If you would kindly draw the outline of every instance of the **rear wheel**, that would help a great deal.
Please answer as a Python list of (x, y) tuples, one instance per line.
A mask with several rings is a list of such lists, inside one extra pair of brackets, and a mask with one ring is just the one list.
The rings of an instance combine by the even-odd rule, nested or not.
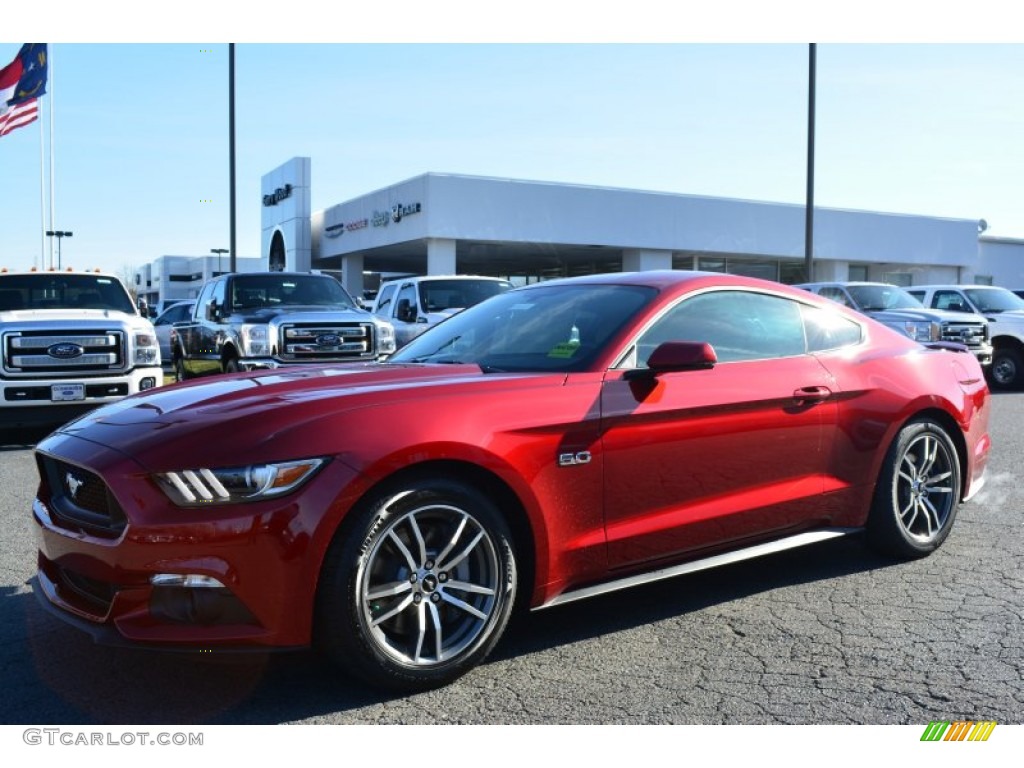
[(228, 357), (222, 364), (224, 374), (238, 373), (241, 369), (237, 358), (233, 357)]
[(949, 534), (957, 512), (961, 485), (961, 471), (959, 458), (952, 441), (945, 429), (935, 421), (924, 419), (909, 423), (900, 432), (887, 454), (876, 490), (867, 528), (869, 539), (874, 546), (884, 552), (903, 557), (922, 557), (937, 549)]
[(317, 643), (337, 665), (372, 684), (391, 689), (423, 690), (447, 684), (480, 663), (495, 645), (508, 623), (515, 597), (516, 568), (511, 536), (498, 507), (474, 487), (441, 478), (411, 482), (364, 508), (328, 550), (318, 596)]

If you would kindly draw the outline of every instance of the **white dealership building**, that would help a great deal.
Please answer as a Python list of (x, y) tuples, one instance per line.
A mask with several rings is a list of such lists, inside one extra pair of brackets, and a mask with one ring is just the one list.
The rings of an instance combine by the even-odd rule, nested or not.
[[(260, 259), (238, 259), (239, 269), (334, 270), (354, 296), (376, 287), (382, 274), (475, 274), (501, 276), (518, 283), (589, 273), (658, 269), (696, 269), (745, 274), (790, 283), (804, 281), (805, 206), (801, 205), (605, 187), (437, 173), (427, 173), (316, 211), (312, 210), (312, 170), (310, 158), (296, 157), (263, 176), (261, 187), (262, 234)], [(813, 222), (814, 280), (871, 280), (907, 285), (933, 283), (992, 283), (1012, 288), (1024, 288), (1024, 241), (978, 236), (984, 221), (816, 207)], [(169, 257), (150, 273), (181, 292), (196, 294), (214, 259), (201, 257), (203, 269), (179, 264), (188, 274), (175, 275)]]

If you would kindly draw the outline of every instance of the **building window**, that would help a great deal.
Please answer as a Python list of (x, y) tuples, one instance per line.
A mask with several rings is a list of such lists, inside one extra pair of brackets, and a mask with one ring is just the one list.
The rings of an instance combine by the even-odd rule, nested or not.
[(975, 275), (974, 280), (974, 284), (978, 285), (982, 285), (991, 286), (994, 284), (993, 276), (989, 275)]
[(855, 282), (869, 282), (868, 271), (868, 265), (858, 264), (852, 264), (848, 266), (848, 280)]
[(912, 274), (905, 272), (887, 272), (883, 274), (883, 282), (884, 282), (902, 287), (908, 287), (912, 285)]

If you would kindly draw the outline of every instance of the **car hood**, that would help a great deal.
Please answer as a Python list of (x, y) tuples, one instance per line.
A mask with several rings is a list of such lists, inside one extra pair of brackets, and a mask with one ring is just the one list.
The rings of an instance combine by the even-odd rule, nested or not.
[(907, 308), (905, 309), (871, 310), (864, 312), (879, 321), (907, 321), (956, 323), (975, 322), (981, 324), (985, 322), (983, 317), (975, 314), (925, 308), (918, 309)]
[(1008, 323), (1020, 324), (1024, 323), (1024, 310), (1010, 310), (997, 313), (990, 313), (989, 317), (991, 321), (999, 323), (1007, 322)]
[[(430, 398), (463, 397), (471, 391), (484, 398), (521, 385), (523, 381), (564, 379), (564, 374), (484, 374), (477, 365), (408, 365), (367, 363), (363, 364), (284, 369), (216, 377), (164, 387), (104, 406), (62, 427), (56, 435), (69, 435), (113, 448), (137, 460), (141, 465), (158, 470), (213, 456), (221, 466), (229, 459), (240, 463), (267, 458), (270, 454), (295, 457), (309, 454), (309, 435), (326, 430), (344, 430), (344, 420), (337, 419), (348, 411), (371, 408), (379, 415), (388, 405), (416, 400), (419, 409), (429, 409)], [(375, 421), (383, 428), (388, 428), (386, 416)]]
[(90, 309), (26, 309), (0, 312), (0, 322), (9, 323), (37, 323), (70, 322), (79, 323), (93, 321), (108, 321), (136, 323), (143, 319), (136, 315), (114, 310)]
[(289, 305), (267, 308), (241, 309), (237, 310), (228, 318), (230, 322), (239, 323), (267, 323), (281, 316), (287, 316), (289, 322), (324, 322), (324, 315), (342, 316), (346, 319), (370, 320), (371, 316), (362, 309), (352, 307), (348, 308), (311, 305)]

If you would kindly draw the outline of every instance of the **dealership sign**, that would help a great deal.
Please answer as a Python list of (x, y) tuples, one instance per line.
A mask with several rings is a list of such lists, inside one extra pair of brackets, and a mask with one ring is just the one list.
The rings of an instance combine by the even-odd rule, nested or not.
[(262, 201), (264, 206), (268, 207), (276, 205), (283, 200), (291, 196), (293, 188), (292, 184), (285, 184), (284, 187), (279, 187), (269, 194), (263, 195)]
[(324, 235), (329, 238), (336, 238), (342, 235), (346, 231), (350, 232), (365, 228), (369, 226), (369, 220), (364, 218), (345, 223), (338, 223), (324, 228)]
[(409, 204), (397, 204), (393, 205), (390, 211), (385, 210), (383, 211), (375, 210), (371, 220), (374, 227), (386, 226), (392, 221), (396, 223), (400, 222), (403, 218), (420, 213), (423, 207), (420, 202)]

